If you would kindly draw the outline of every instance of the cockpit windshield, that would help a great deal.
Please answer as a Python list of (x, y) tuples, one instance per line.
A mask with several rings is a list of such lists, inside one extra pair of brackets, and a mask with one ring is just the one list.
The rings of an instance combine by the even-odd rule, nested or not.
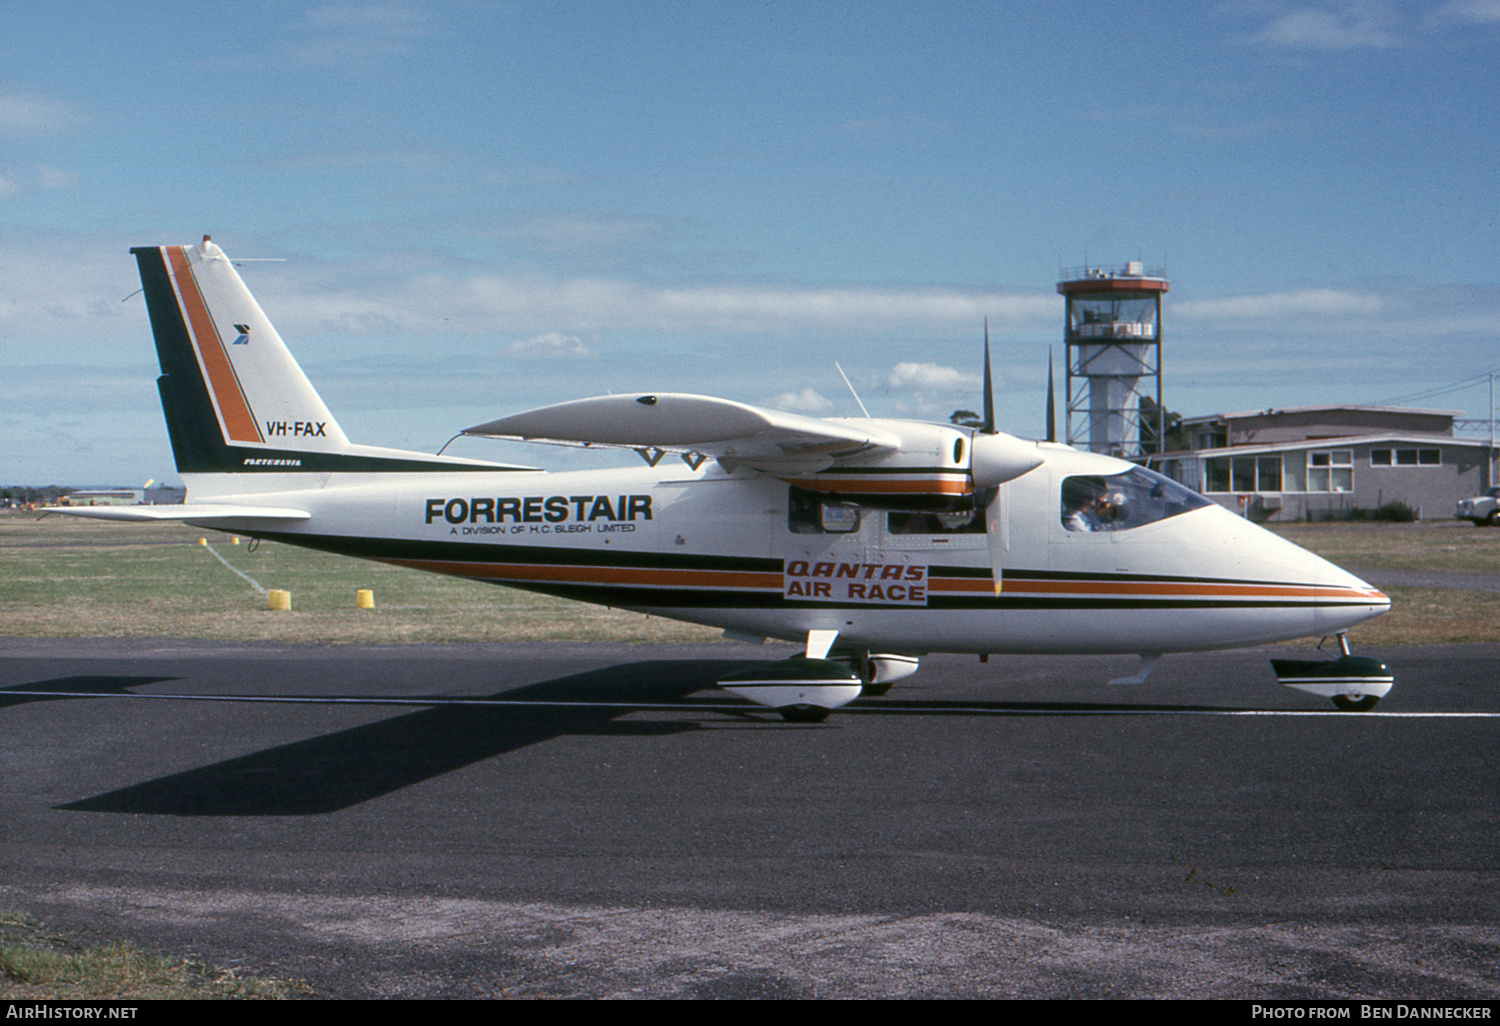
[(1079, 532), (1124, 531), (1144, 526), (1211, 504), (1209, 500), (1172, 480), (1145, 468), (1136, 467), (1121, 474), (1072, 476), (1063, 481), (1061, 492), (1061, 521), (1066, 530)]

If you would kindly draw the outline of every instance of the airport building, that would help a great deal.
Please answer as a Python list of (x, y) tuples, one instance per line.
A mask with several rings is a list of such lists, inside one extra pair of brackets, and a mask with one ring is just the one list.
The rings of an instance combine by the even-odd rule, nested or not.
[(1458, 500), (1480, 494), (1493, 483), (1493, 450), (1489, 440), (1454, 437), (1454, 423), (1461, 411), (1395, 408), (1349, 405), (1249, 411), (1183, 419), (1182, 425), (1190, 437), (1190, 450), (1150, 456), (1149, 464), (1206, 496), (1257, 521), (1282, 521), (1337, 516), (1355, 509), (1373, 511), (1393, 503), (1403, 503), (1423, 519), (1451, 518)]

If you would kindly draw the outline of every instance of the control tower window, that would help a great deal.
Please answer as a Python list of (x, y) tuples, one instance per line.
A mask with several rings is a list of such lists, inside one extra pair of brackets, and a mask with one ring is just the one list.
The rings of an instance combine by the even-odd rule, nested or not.
[(1155, 298), (1119, 298), (1111, 296), (1075, 296), (1069, 304), (1071, 333), (1080, 338), (1155, 338), (1157, 334), (1157, 302)]

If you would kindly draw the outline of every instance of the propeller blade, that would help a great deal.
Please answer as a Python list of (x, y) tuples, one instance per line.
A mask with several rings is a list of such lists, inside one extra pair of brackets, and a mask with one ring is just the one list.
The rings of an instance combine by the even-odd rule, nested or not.
[(1047, 426), (1046, 441), (1056, 443), (1055, 388), (1052, 347), (1049, 345), (1049, 362), (1048, 389), (1046, 407), (1046, 418)]
[(987, 317), (984, 322), (984, 377), (983, 400), (983, 418), (982, 433), (992, 435), (996, 433), (996, 425)]

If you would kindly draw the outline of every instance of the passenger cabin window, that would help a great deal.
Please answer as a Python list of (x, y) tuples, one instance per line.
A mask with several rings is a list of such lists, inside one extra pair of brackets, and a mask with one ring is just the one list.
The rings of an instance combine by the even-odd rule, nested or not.
[(1136, 467), (1122, 474), (1076, 476), (1065, 478), (1061, 490), (1061, 522), (1067, 530), (1077, 532), (1108, 532), (1128, 530), (1148, 525), (1211, 504), (1209, 500), (1164, 476), (1144, 468)]
[(898, 511), (888, 512), (886, 524), (887, 533), (893, 535), (924, 535), (985, 534), (986, 526), (983, 508), (972, 511), (948, 512), (935, 513)]
[(805, 534), (845, 534), (858, 532), (861, 522), (860, 508), (846, 503), (827, 500), (818, 492), (791, 486), (789, 494), (788, 526), (792, 533)]

